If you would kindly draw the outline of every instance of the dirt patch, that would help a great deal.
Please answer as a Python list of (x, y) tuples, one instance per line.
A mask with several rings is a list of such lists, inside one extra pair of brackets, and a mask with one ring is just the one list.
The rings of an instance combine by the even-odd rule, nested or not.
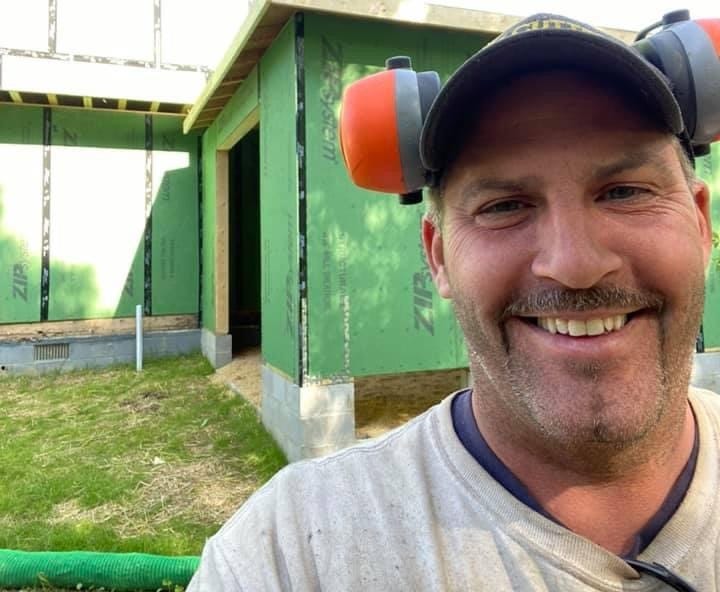
[[(363, 439), (378, 436), (405, 423), (437, 403), (450, 393), (467, 385), (467, 369), (455, 369), (442, 371), (418, 372), (355, 378), (355, 410), (356, 438)], [(247, 349), (236, 355), (231, 363), (220, 369), (212, 376), (212, 381), (218, 384), (228, 385), (260, 410), (262, 393), (261, 372), (262, 357), (260, 347)]]
[(450, 393), (467, 386), (467, 371), (462, 369), (440, 371), (420, 372), (355, 378), (355, 410), (356, 438), (361, 439), (376, 437), (407, 422), (439, 402)]
[(153, 413), (159, 411), (162, 406), (160, 401), (169, 397), (167, 393), (156, 391), (145, 391), (135, 395), (130, 399), (126, 399), (119, 402), (119, 406), (133, 413)]
[(244, 398), (259, 410), (261, 405), (261, 370), (262, 360), (260, 347), (252, 347), (235, 354), (231, 363), (217, 370), (211, 379), (215, 384), (227, 385)]
[(91, 508), (83, 508), (75, 498), (55, 505), (48, 520), (52, 524), (87, 522), (98, 524), (110, 522), (118, 536), (125, 538), (157, 532), (170, 520), (179, 518), (196, 523), (224, 523), (252, 493), (258, 485), (232, 474), (217, 461), (210, 457), (199, 462), (187, 463), (160, 463), (153, 468), (150, 478), (140, 482), (135, 489), (135, 495), (124, 504), (107, 503)]

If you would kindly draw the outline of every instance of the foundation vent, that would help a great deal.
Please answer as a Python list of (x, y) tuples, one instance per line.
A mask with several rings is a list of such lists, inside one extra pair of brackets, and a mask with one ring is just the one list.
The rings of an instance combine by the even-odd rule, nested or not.
[(34, 346), (34, 361), (65, 360), (69, 358), (69, 349), (70, 351), (69, 343), (54, 343), (52, 344), (42, 344)]

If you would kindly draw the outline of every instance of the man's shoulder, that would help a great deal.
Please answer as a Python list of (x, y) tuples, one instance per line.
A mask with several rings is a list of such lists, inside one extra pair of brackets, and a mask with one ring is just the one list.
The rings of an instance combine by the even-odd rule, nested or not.
[(720, 412), (720, 394), (706, 388), (702, 388), (695, 386), (690, 386), (689, 391), (689, 395), (690, 401), (696, 405), (700, 405), (704, 408), (713, 411)]

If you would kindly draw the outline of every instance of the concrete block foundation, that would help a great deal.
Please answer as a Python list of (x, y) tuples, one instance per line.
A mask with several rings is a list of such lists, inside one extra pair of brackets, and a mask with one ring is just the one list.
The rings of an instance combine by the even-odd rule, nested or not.
[[(55, 371), (63, 371), (120, 364), (135, 363), (136, 347), (134, 334), (75, 337), (57, 337), (16, 342), (0, 342), (0, 374), (31, 374)], [(150, 332), (145, 333), (143, 343), (144, 355), (148, 357), (173, 356), (200, 351), (200, 329)]]
[(720, 395), (720, 352), (707, 352), (695, 354), (694, 358), (691, 382), (694, 386), (714, 391)]
[(297, 385), (281, 373), (265, 364), (262, 368), (262, 386), (263, 390), (261, 414), (264, 425), (276, 440), (291, 462), (307, 458), (323, 456), (351, 445), (355, 443), (354, 390), (354, 383)]
[(206, 329), (201, 329), (201, 350), (203, 354), (215, 369), (228, 365), (232, 360), (232, 335), (228, 334), (217, 334)]

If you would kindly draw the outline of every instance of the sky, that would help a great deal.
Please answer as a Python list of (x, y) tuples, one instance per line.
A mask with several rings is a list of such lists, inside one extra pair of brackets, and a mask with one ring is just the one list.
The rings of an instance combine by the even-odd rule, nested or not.
[(606, 0), (598, 2), (587, 2), (580, 0), (431, 0), (433, 3), (521, 16), (526, 16), (539, 12), (550, 12), (570, 17), (597, 26), (610, 27), (631, 30), (639, 30), (661, 19), (666, 12), (686, 8), (690, 10), (691, 18), (720, 18), (720, 3), (716, 0), (650, 0), (646, 2), (627, 0)]

